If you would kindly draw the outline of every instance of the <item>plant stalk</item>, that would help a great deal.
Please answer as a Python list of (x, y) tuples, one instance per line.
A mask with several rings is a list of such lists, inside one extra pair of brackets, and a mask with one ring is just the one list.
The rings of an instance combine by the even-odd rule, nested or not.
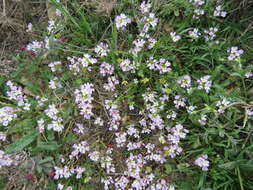
[(7, 1), (3, 0), (3, 15), (5, 18), (6, 14), (6, 2)]

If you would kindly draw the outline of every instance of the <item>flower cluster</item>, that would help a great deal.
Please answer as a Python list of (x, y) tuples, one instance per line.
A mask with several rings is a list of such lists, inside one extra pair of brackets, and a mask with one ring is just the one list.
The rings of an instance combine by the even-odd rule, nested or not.
[(164, 149), (167, 155), (168, 155), (172, 158), (173, 158), (177, 155), (178, 155), (182, 152), (182, 148), (179, 146), (180, 140), (185, 138), (187, 133), (189, 133), (190, 132), (186, 129), (185, 129), (183, 125), (179, 124), (176, 125), (176, 126), (170, 129), (166, 129), (169, 130), (170, 134), (169, 133), (167, 137), (168, 143), (168, 145), (164, 147)]
[(7, 107), (4, 107), (0, 108), (0, 124), (4, 126), (8, 126), (10, 122), (16, 118), (17, 118), (17, 114), (16, 113), (18, 110), (11, 107), (5, 106)]
[(189, 36), (193, 39), (198, 39), (201, 35), (201, 33), (200, 33), (198, 28), (194, 28), (194, 29), (188, 32)]
[(44, 42), (42, 41), (36, 41), (36, 40), (32, 42), (28, 44), (27, 43), (26, 49), (29, 51), (33, 52), (37, 54), (39, 51), (39, 50), (44, 48), (45, 46)]
[[(198, 136), (197, 143), (188, 147), (187, 143), (192, 141), (195, 132), (209, 134), (208, 127), (212, 125), (216, 115), (222, 121), (219, 116), (230, 106), (230, 99), (222, 98), (218, 101), (215, 97), (223, 97), (217, 93), (216, 82), (211, 80), (211, 75), (202, 76), (204, 67), (198, 67), (198, 62), (194, 63), (196, 55), (190, 54), (208, 55), (206, 45), (218, 51), (222, 44), (212, 47), (213, 41), (217, 41), (218, 29), (214, 18), (212, 27), (202, 30), (202, 23), (195, 19), (190, 27), (184, 28), (177, 26), (168, 29), (171, 44), (173, 47), (178, 42), (182, 43), (183, 47), (177, 45), (178, 49), (164, 48), (168, 41), (160, 40), (156, 45), (156, 39), (160, 39), (163, 28), (157, 27), (159, 20), (154, 12), (165, 14), (159, 9), (151, 10), (152, 6), (151, 1), (143, 1), (138, 8), (139, 12), (131, 18), (123, 13), (115, 17), (115, 25), (117, 30), (125, 30), (129, 24), (135, 21), (130, 27), (136, 27), (132, 36), (127, 36), (127, 40), (130, 44), (123, 43), (126, 32), (118, 32), (118, 51), (111, 51), (111, 46), (104, 42), (93, 44), (92, 49), (79, 56), (68, 55), (67, 60), (49, 62), (48, 66), (51, 71), (49, 76), (54, 75), (50, 79), (47, 89), (40, 97), (29, 96), (29, 102), (22, 88), (14, 85), (10, 80), (7, 85), (10, 89), (7, 93), (7, 97), (17, 103), (19, 108), (5, 107), (0, 108), (0, 124), (7, 126), (13, 120), (17, 118), (17, 112), (32, 109), (33, 97), (37, 102), (36, 106), (37, 129), (40, 133), (41, 140), (49, 140), (50, 131), (45, 131), (46, 129), (60, 132), (64, 131), (65, 124), (69, 126), (67, 131), (57, 134), (56, 140), (65, 136), (68, 141), (65, 145), (70, 147), (59, 148), (60, 154), (56, 160), (53, 173), (51, 177), (58, 181), (58, 190), (74, 190), (69, 184), (81, 179), (89, 181), (93, 175), (88, 169), (90, 164), (104, 176), (101, 181), (104, 185), (104, 189), (135, 190), (175, 190), (174, 186), (170, 184), (175, 178), (170, 179), (162, 173), (174, 161), (180, 170), (181, 164), (186, 165), (191, 170), (190, 166), (196, 165), (204, 171), (208, 170), (210, 165), (207, 154), (202, 155), (192, 162), (187, 162), (186, 158), (195, 159), (196, 153), (206, 149), (202, 136)], [(188, 0), (191, 4), (189, 10), (193, 12), (193, 18), (197, 19), (205, 14), (205, 9), (214, 16), (225, 17), (226, 13), (219, 4), (215, 8), (214, 12), (207, 7), (214, 4), (203, 0)], [(37, 53), (42, 49), (49, 47), (49, 36), (42, 42), (33, 42), (28, 45), (28, 49)], [(11, 156), (0, 150), (0, 167), (13, 165)], [(237, 47), (233, 47), (228, 50), (230, 60), (234, 60), (244, 52)], [(49, 20), (48, 33), (54, 36), (57, 20)], [(252, 120), (253, 110), (249, 103), (245, 108), (245, 115)], [(6, 144), (6, 131), (0, 131), (0, 140), (2, 144)], [(213, 69), (217, 69), (219, 56), (211, 56), (214, 60)], [(242, 73), (248, 78), (253, 76), (246, 68)], [(210, 99), (201, 96), (209, 92)], [(61, 90), (62, 86), (60, 80), (68, 88)], [(228, 75), (221, 73), (222, 80)], [(181, 64), (191, 60), (187, 66)], [(193, 125), (201, 126), (197, 131)], [(197, 151), (191, 151), (190, 147), (195, 147)], [(183, 152), (186, 143), (188, 151)], [(182, 155), (184, 159), (176, 159)], [(218, 27), (223, 31), (222, 24)], [(245, 80), (246, 85), (251, 80)], [(204, 141), (210, 141), (207, 137)], [(200, 77), (195, 80), (196, 75)], [(197, 73), (193, 69), (198, 69)], [(65, 142), (65, 137), (61, 144)], [(216, 106), (216, 110), (212, 108)], [(69, 137), (67, 133), (71, 133)]]
[(42, 107), (48, 100), (48, 98), (44, 97), (37, 96), (35, 97), (37, 101), (37, 107)]
[(75, 75), (80, 72), (82, 68), (88, 68), (89, 71), (90, 68), (88, 67), (96, 63), (97, 63), (97, 59), (88, 54), (85, 54), (81, 57), (72, 56), (74, 57), (68, 57), (67, 60), (70, 61), (69, 68), (70, 70), (74, 72)]
[(40, 133), (43, 133), (45, 129), (45, 123), (44, 119), (41, 118), (41, 119), (37, 121), (37, 123), (38, 129)]
[(201, 78), (197, 80), (198, 85), (198, 89), (203, 89), (208, 93), (210, 92), (212, 84), (212, 80), (211, 82), (210, 77), (208, 74), (207, 76), (201, 77)]
[(253, 114), (253, 109), (251, 108), (247, 108), (246, 111), (247, 115), (252, 116)]
[(147, 65), (150, 70), (159, 71), (160, 74), (165, 74), (163, 73), (171, 72), (171, 63), (165, 59), (163, 58), (158, 59), (160, 60), (153, 59), (153, 57), (152, 57), (148, 60)]
[(28, 23), (26, 32), (28, 32), (28, 33), (33, 31), (33, 27), (32, 23)]
[(218, 17), (226, 17), (227, 13), (227, 12), (222, 10), (222, 6), (220, 5), (219, 5), (215, 7), (215, 12), (214, 10), (213, 16)]
[(144, 94), (143, 93), (143, 98), (145, 102), (145, 109), (146, 109), (148, 113), (148, 117), (150, 120), (149, 125), (151, 127), (147, 128), (148, 126), (147, 126), (145, 121), (142, 121), (140, 122), (143, 127), (142, 133), (150, 133), (151, 131), (157, 129), (155, 128), (162, 129), (164, 128), (164, 121), (160, 114), (159, 113), (163, 108), (166, 100), (169, 98), (167, 96), (166, 98), (161, 100), (161, 102), (159, 101), (157, 93), (152, 91)]
[(185, 101), (186, 103), (186, 99), (180, 96), (181, 95), (176, 95), (174, 101), (173, 102), (177, 110), (178, 109), (181, 107), (185, 107), (186, 105)]
[(114, 76), (110, 76), (109, 78), (108, 76), (107, 83), (104, 84), (104, 89), (108, 91), (115, 91), (116, 87), (116, 85), (120, 84), (119, 83), (119, 80)]
[(136, 67), (134, 62), (133, 64), (129, 59), (126, 59), (124, 60), (120, 63), (120, 66), (123, 72), (129, 72), (127, 71), (135, 72)]
[(17, 102), (18, 106), (23, 108), (25, 110), (30, 110), (30, 108), (31, 104), (29, 103), (27, 98), (23, 93), (23, 89), (20, 87), (16, 86), (10, 81), (9, 80), (6, 84), (10, 89), (10, 91), (7, 91), (7, 95), (10, 100), (13, 100)]
[(86, 119), (90, 119), (93, 115), (92, 108), (93, 108), (92, 101), (95, 99), (92, 96), (92, 95), (94, 91), (94, 85), (90, 83), (86, 83), (82, 85), (81, 85), (79, 89), (76, 89), (74, 93), (75, 95), (75, 102), (77, 103), (80, 110), (80, 114)]
[(216, 105), (218, 108), (218, 113), (222, 114), (223, 113), (224, 113), (226, 107), (231, 103), (228, 99), (224, 98), (223, 99), (217, 102)]
[(98, 57), (106, 57), (107, 56), (109, 51), (109, 47), (107, 43), (105, 43), (101, 42), (101, 43), (97, 45), (94, 49), (94, 50)]
[(197, 121), (203, 126), (207, 125), (207, 116), (208, 115), (202, 114), (200, 119)]
[[(47, 127), (48, 130), (52, 130), (51, 129), (57, 132), (61, 132), (64, 128), (63, 123), (62, 125), (63, 120), (62, 118), (58, 116), (59, 111), (56, 107), (55, 104), (50, 104), (52, 105), (49, 105), (47, 109), (43, 112), (52, 120), (52, 123), (48, 124)], [(39, 126), (40, 130), (43, 131), (43, 127), (44, 123), (41, 119), (40, 123), (41, 122)]]
[(53, 89), (61, 88), (62, 88), (62, 87), (61, 83), (60, 83), (58, 78), (56, 77), (55, 77), (49, 81), (49, 88), (55, 90)]
[(194, 162), (194, 164), (198, 166), (204, 171), (208, 171), (209, 163), (210, 162), (206, 159), (208, 159), (208, 155), (206, 154), (203, 155), (197, 158)]
[(116, 27), (118, 30), (121, 29), (123, 30), (127, 28), (125, 27), (132, 22), (132, 19), (124, 14), (124, 13), (119, 14), (121, 15), (116, 16), (115, 21)]
[(52, 62), (48, 65), (50, 68), (52, 72), (57, 72), (55, 71), (60, 70), (62, 64), (61, 61), (56, 61)]
[(183, 76), (177, 81), (179, 85), (183, 88), (190, 88), (191, 86), (191, 77), (189, 75), (185, 75)]
[(100, 73), (102, 76), (111, 75), (114, 73), (114, 66), (108, 63), (104, 62), (100, 65)]
[(112, 101), (108, 100), (105, 100), (105, 107), (109, 112), (110, 118), (111, 116), (109, 123), (110, 128), (108, 129), (113, 130), (117, 130), (120, 124), (121, 119), (120, 112), (118, 108), (118, 105)]
[(228, 56), (228, 60), (231, 61), (235, 60), (235, 59), (244, 53), (244, 51), (243, 50), (238, 48), (239, 47), (231, 47), (231, 48), (227, 50), (227, 53), (231, 54)]
[(1, 168), (7, 166), (7, 167), (12, 165), (15, 164), (15, 159), (14, 161), (11, 157), (11, 155), (5, 153), (4, 151), (0, 150), (0, 169), (3, 169)]
[(55, 20), (51, 19), (49, 19), (48, 24), (47, 30), (50, 34), (51, 33), (56, 29), (56, 25)]
[(203, 0), (189, 0), (189, 2), (191, 2), (194, 7), (194, 13), (193, 18), (195, 19), (199, 19), (200, 17), (200, 16), (204, 15), (205, 12), (202, 8), (203, 5), (204, 7), (205, 1)]
[(151, 12), (151, 4), (148, 2), (142, 2), (140, 9), (141, 14), (139, 16), (141, 17), (137, 19), (140, 20), (139, 31), (140, 32), (136, 39), (133, 42), (134, 48), (130, 49), (130, 53), (136, 55), (146, 47), (149, 49), (151, 49), (155, 46), (156, 42), (156, 38), (155, 40), (151, 35), (150, 31), (155, 29), (156, 25), (157, 27), (158, 20), (155, 16), (155, 13)]
[[(63, 190), (64, 189), (64, 185), (60, 183), (57, 185), (57, 190)], [(69, 186), (65, 189), (68, 190), (72, 190), (74, 189), (70, 186)]]
[(216, 36), (216, 32), (218, 32), (218, 28), (216, 27), (212, 27), (207, 30), (204, 30), (204, 32), (206, 35), (204, 37), (206, 41), (210, 41), (214, 39)]
[(89, 151), (90, 149), (90, 148), (87, 142), (85, 141), (80, 142), (79, 144), (75, 144), (71, 147), (73, 147), (74, 151), (72, 151), (69, 157), (70, 157), (70, 159), (77, 157), (79, 156), (77, 155), (82, 155)]

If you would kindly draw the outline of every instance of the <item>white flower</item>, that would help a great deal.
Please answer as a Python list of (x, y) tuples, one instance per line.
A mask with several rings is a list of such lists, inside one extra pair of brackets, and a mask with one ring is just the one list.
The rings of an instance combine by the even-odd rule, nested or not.
[(204, 36), (206, 41), (208, 41), (213, 40), (216, 36), (217, 31), (218, 33), (218, 28), (216, 27), (211, 27), (207, 30), (204, 30), (204, 33), (207, 35)]
[(202, 114), (200, 119), (198, 121), (201, 125), (205, 126), (207, 123), (207, 116), (203, 114)]
[(194, 163), (196, 163), (194, 164), (202, 168), (203, 171), (208, 171), (209, 163), (208, 159), (207, 161), (208, 156), (209, 155), (205, 154), (201, 156), (196, 159)]
[(179, 85), (183, 88), (190, 88), (191, 86), (191, 77), (189, 75), (186, 75), (182, 76), (178, 81), (177, 80), (178, 84), (181, 84)]
[(59, 183), (57, 186), (57, 189), (59, 190), (63, 190), (64, 186), (64, 185)]
[(62, 88), (62, 87), (61, 83), (60, 83), (58, 78), (56, 77), (53, 78), (53, 79), (49, 81), (49, 88), (53, 89)]
[(142, 14), (144, 14), (149, 13), (151, 6), (151, 4), (147, 2), (143, 1), (140, 6), (140, 10)]
[(103, 126), (104, 121), (99, 117), (97, 118), (96, 119), (94, 122), (95, 125)]
[(245, 75), (246, 78), (249, 78), (253, 76), (253, 73), (251, 72), (247, 72)]
[(225, 109), (223, 108), (226, 108), (231, 102), (225, 98), (223, 98), (223, 99), (217, 102), (216, 105), (218, 108), (218, 113), (224, 113)]
[(252, 116), (253, 114), (253, 109), (251, 108), (247, 108), (247, 110), (246, 111), (249, 116)]
[[(62, 168), (56, 166), (54, 167), (55, 171), (54, 179), (58, 180), (59, 179), (63, 178), (68, 179), (73, 173), (72, 169), (71, 171), (67, 166), (65, 166)], [(62, 187), (61, 185), (60, 187)]]
[(239, 47), (234, 46), (236, 47), (232, 47), (226, 51), (228, 52), (226, 53), (230, 53), (229, 57), (228, 55), (228, 60), (230, 61), (234, 60), (238, 57), (244, 53), (244, 51), (243, 50), (238, 48)]
[(198, 85), (198, 89), (203, 89), (208, 93), (210, 92), (212, 84), (212, 80), (211, 82), (210, 77), (208, 74), (207, 76), (201, 77), (198, 81), (197, 79), (197, 83), (200, 85)]
[(135, 63), (133, 63), (128, 59), (123, 60), (120, 64), (120, 66), (123, 72), (127, 72), (130, 71), (134, 72), (136, 68), (137, 67), (133, 64)]
[(54, 20), (53, 19), (49, 19), (48, 24), (48, 25), (47, 29), (49, 33), (53, 32), (56, 28), (56, 25)]
[(188, 107), (187, 108), (187, 112), (190, 114), (192, 114), (197, 107), (198, 106), (190, 106)]
[(80, 179), (81, 178), (83, 173), (83, 172), (87, 169), (79, 167), (74, 170), (76, 173), (76, 179)]
[(29, 23), (27, 26), (27, 28), (26, 32), (32, 32), (33, 25), (31, 24), (33, 23)]
[(222, 7), (223, 6), (219, 5), (215, 7), (215, 10), (213, 16), (217, 17), (221, 16), (219, 17), (226, 17), (227, 13), (226, 11), (222, 11)]
[(173, 42), (176, 42), (180, 40), (181, 38), (181, 36), (176, 34), (176, 32), (171, 32), (170, 35), (172, 39)]
[(97, 54), (99, 57), (106, 57), (109, 51), (108, 47), (109, 47), (107, 43), (104, 43), (102, 42), (96, 46), (94, 50)]
[(43, 133), (45, 129), (44, 121), (45, 120), (41, 118), (41, 119), (37, 121), (38, 129), (40, 133)]
[(48, 65), (50, 68), (52, 72), (55, 72), (59, 67), (60, 69), (61, 63), (62, 65), (61, 61), (55, 61), (53, 62)]
[(33, 52), (38, 53), (38, 51), (44, 47), (44, 42), (42, 41), (36, 41), (36, 40), (28, 44), (27, 45), (26, 47), (28, 51), (32, 51)]
[(1, 132), (0, 133), (0, 141), (6, 141), (6, 134)]
[(18, 111), (14, 109), (14, 108), (6, 106), (7, 107), (4, 107), (0, 108), (0, 124), (4, 126), (8, 126), (10, 122), (16, 118), (17, 118), (17, 114), (14, 112)]
[(194, 28), (194, 29), (188, 32), (189, 36), (194, 39), (198, 39), (201, 35), (201, 33), (200, 33), (198, 28)]
[(119, 14), (121, 15), (116, 16), (115, 20), (116, 28), (119, 30), (120, 29), (124, 30), (128, 24), (130, 24), (132, 20), (131, 19), (131, 18), (127, 16), (123, 13)]
[(155, 17), (155, 13), (149, 13), (148, 17), (146, 19), (147, 23), (149, 23), (153, 28), (157, 26), (158, 20), (159, 19)]
[(50, 118), (54, 120), (57, 120), (58, 116), (57, 115), (59, 112), (56, 107), (55, 104), (52, 104), (47, 107), (49, 108), (45, 110), (44, 113)]
[(50, 124), (48, 124), (47, 128), (50, 130), (51, 129), (57, 132), (61, 132), (64, 128), (63, 124), (62, 126), (62, 121), (64, 121), (60, 118), (56, 119), (58, 120), (51, 121), (53, 122)]
[(92, 161), (97, 162), (98, 162), (100, 157), (100, 153), (98, 151), (94, 151), (94, 152), (89, 153), (89, 157)]

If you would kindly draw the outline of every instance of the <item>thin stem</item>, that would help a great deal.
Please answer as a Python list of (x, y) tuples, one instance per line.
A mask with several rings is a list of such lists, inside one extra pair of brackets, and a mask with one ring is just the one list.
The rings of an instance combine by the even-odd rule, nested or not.
[(242, 77), (242, 81), (244, 93), (246, 98), (247, 98), (247, 91), (244, 79)]
[(3, 15), (5, 18), (6, 14), (6, 2), (7, 1), (3, 0)]
[(244, 190), (243, 184), (240, 172), (240, 170), (237, 166), (236, 170), (237, 168), (237, 173), (239, 180), (241, 190)]

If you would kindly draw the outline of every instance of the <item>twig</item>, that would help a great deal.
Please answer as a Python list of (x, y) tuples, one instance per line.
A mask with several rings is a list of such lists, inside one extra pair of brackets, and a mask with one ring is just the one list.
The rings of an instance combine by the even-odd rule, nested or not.
[(7, 16), (6, 15), (6, 2), (7, 1), (3, 0), (3, 17)]
[(242, 146), (242, 149), (244, 149), (247, 143), (247, 142), (251, 136), (253, 132), (253, 127), (247, 136)]
[(247, 108), (245, 108), (245, 115), (243, 123), (243, 127), (241, 128), (244, 128), (245, 127), (248, 120), (248, 117)]

